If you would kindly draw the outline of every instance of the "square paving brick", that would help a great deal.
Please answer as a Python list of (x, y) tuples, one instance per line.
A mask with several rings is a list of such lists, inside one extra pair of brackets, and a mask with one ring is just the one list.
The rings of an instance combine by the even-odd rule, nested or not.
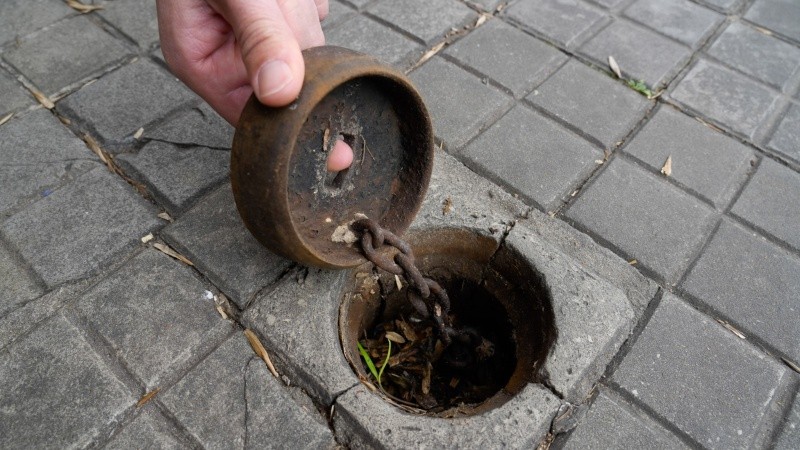
[(242, 325), (252, 329), (260, 335), (279, 371), (287, 375), (292, 381), (324, 405), (330, 405), (338, 396), (358, 383), (358, 379), (345, 359), (339, 337), (339, 310), (344, 289), (345, 271), (298, 268), (286, 277), (271, 291), (259, 296), (251, 307), (242, 316)]
[(5, 0), (0, 3), (0, 45), (39, 29), (75, 12), (62, 1), (58, 0)]
[(791, 410), (785, 419), (782, 430), (778, 437), (774, 447), (777, 450), (790, 450), (800, 448), (800, 394), (796, 394), (795, 400)]
[(800, 43), (800, 4), (795, 0), (756, 0), (748, 10), (744, 17), (748, 20), (761, 26), (777, 32), (794, 40)]
[(709, 35), (725, 17), (721, 15), (687, 0), (639, 0), (625, 10), (625, 15), (664, 34), (693, 47), (697, 46), (701, 41)]
[(733, 22), (708, 50), (708, 54), (732, 67), (757, 78), (779, 89), (785, 85), (800, 64), (800, 48), (755, 30), (739, 22)]
[(323, 30), (326, 34), (326, 40), (328, 45), (330, 45), (328, 32), (333, 26), (337, 25), (349, 17), (355, 14), (355, 11), (350, 7), (339, 1), (333, 0), (329, 0), (329, 13), (321, 23)]
[[(679, 68), (691, 55), (690, 49), (679, 44), (652, 31), (625, 21), (617, 20), (599, 33), (581, 47), (579, 51), (590, 58), (600, 67), (608, 67), (608, 56), (613, 56), (619, 65), (624, 77), (629, 79), (642, 80), (649, 86), (653, 87), (666, 84), (675, 74)], [(645, 49), (658, 49), (658, 57), (654, 58), (652, 53)]]
[(590, 0), (590, 1), (606, 8), (613, 8), (628, 0)]
[(205, 448), (261, 448), (334, 448), (331, 431), (318, 418), (319, 412), (296, 402), (286, 388), (270, 374), (261, 360), (256, 358), (245, 337), (241, 332), (237, 332), (172, 388), (158, 397), (174, 415)]
[(291, 262), (270, 252), (251, 235), (242, 222), (236, 209), (230, 185), (224, 185), (200, 202), (191, 210), (164, 231), (165, 237), (193, 262), (203, 274), (224, 292), (242, 309), (246, 306), (257, 291), (273, 282), (287, 269)]
[(13, 216), (1, 226), (0, 231), (20, 252), (50, 288), (64, 282), (80, 278), (104, 266), (108, 260), (129, 251), (140, 243), (140, 238), (160, 225), (153, 207), (143, 199), (126, 183), (103, 167), (97, 167), (75, 181)]
[(776, 96), (765, 87), (730, 70), (701, 59), (680, 82), (670, 95), (671, 98), (697, 111), (704, 116), (724, 125), (748, 138), (752, 136), (766, 115)]
[(616, 158), (610, 165), (577, 201), (569, 208), (568, 217), (617, 247), (629, 258), (637, 259), (639, 264), (653, 271), (667, 283), (674, 280), (687, 265), (695, 250), (708, 232), (714, 215), (712, 210), (694, 198), (621, 158)]
[(179, 114), (154, 128), (146, 129), (143, 134), (144, 138), (163, 141), (172, 143), (222, 149), (231, 149), (235, 129), (207, 104), (204, 102), (199, 105)]
[(567, 48), (572, 48), (581, 43), (588, 35), (590, 31), (601, 25), (606, 16), (600, 9), (578, 0), (533, 0), (514, 3), (504, 12), (510, 19), (529, 30)]
[(30, 270), (26, 268), (24, 262), (15, 257), (3, 242), (0, 241), (0, 317), (4, 316), (10, 311), (30, 300), (44, 293), (45, 289)]
[(0, 128), (0, 208), (0, 220), (5, 219), (14, 212), (38, 200), (48, 196), (59, 186), (74, 179), (98, 166), (97, 158), (90, 152), (82, 141), (76, 137), (47, 110), (41, 109), (21, 117), (14, 118)]
[(393, 0), (380, 0), (368, 9), (369, 13), (391, 23), (427, 44), (431, 44), (441, 39), (453, 28), (459, 28), (477, 19), (477, 13), (462, 3), (456, 0), (407, 0), (400, 2)]
[(788, 356), (796, 362), (800, 361), (800, 323), (796, 319), (800, 313), (800, 258), (767, 241), (756, 233), (724, 220), (722, 225), (680, 288), (732, 320), (747, 334), (755, 334)]
[(151, 410), (145, 410), (128, 425), (107, 444), (102, 448), (112, 450), (126, 450), (136, 448), (143, 449), (147, 448), (156, 449), (167, 449), (171, 450), (180, 449), (189, 449), (191, 447), (177, 438), (171, 428), (173, 428), (161, 415)]
[(361, 384), (338, 398), (333, 419), (334, 426), (339, 442), (350, 448), (451, 448), (468, 449), (521, 448), (534, 449), (545, 436), (559, 406), (559, 401), (552, 393), (540, 385), (530, 384), (502, 406), (478, 415), (449, 419), (409, 414), (390, 404)]
[(86, 447), (100, 437), (101, 430), (120, 420), (124, 411), (134, 406), (136, 400), (128, 390), (109, 370), (76, 329), (62, 316), (58, 315), (42, 324), (31, 334), (1, 351), (0, 384), (4, 387), (0, 393), (0, 448), (43, 448)]
[(141, 48), (148, 48), (159, 40), (158, 24), (156, 12), (156, 4), (155, 0), (115, 0), (102, 3), (103, 9), (98, 11), (98, 14), (111, 23), (138, 44)]
[(750, 162), (755, 160), (753, 152), (741, 143), (707, 127), (690, 117), (668, 106), (662, 106), (655, 115), (625, 148), (625, 152), (639, 159), (658, 172), (670, 156), (672, 157), (672, 179), (711, 201), (718, 208), (724, 208), (744, 181), (750, 168)]
[(196, 97), (177, 79), (154, 63), (144, 59), (140, 59), (135, 62), (104, 76), (98, 81), (69, 96), (58, 103), (58, 108), (67, 112), (69, 116), (79, 118), (91, 128), (95, 130), (104, 141), (119, 141), (131, 135), (141, 127), (147, 128), (148, 124)]
[(172, 144), (157, 141), (148, 143), (136, 155), (124, 154), (117, 158), (126, 169), (130, 169), (130, 174), (148, 186), (158, 202), (164, 205), (170, 213), (177, 214), (181, 212), (196, 199), (228, 179), (230, 154), (228, 151), (201, 147), (182, 148)]
[(633, 347), (613, 376), (613, 380), (654, 411), (707, 448), (755, 448), (764, 446), (782, 411), (781, 405), (788, 401), (792, 380), (788, 369), (772, 360), (750, 345), (725, 329), (711, 318), (700, 313), (669, 293), (664, 298)]
[(800, 163), (800, 125), (800, 105), (792, 103), (789, 109), (767, 145), (772, 149)]
[(469, 145), (462, 153), (463, 157), (500, 184), (506, 185), (547, 210), (557, 206), (558, 201), (567, 198), (572, 189), (597, 167), (595, 161), (603, 158), (603, 154), (594, 146), (554, 122), (523, 106), (517, 106)]
[(148, 391), (158, 387), (175, 372), (185, 368), (196, 355), (201, 347), (220, 342), (230, 329), (230, 324), (221, 319), (215, 309), (213, 299), (207, 299), (205, 286), (195, 277), (187, 266), (155, 250), (147, 249), (128, 262), (117, 272), (99, 283), (80, 300), (78, 308), (93, 329), (99, 333), (109, 342), (115, 353), (138, 378), (143, 381)]
[(602, 73), (592, 69), (575, 60), (571, 60), (526, 98), (596, 139), (605, 147), (613, 147), (616, 142), (624, 138), (643, 117), (650, 103), (646, 98), (621, 83)]
[(125, 57), (128, 53), (125, 46), (92, 22), (86, 16), (78, 16), (60, 22), (40, 32), (20, 40), (18, 45), (10, 46), (1, 56), (34, 83), (40, 90), (49, 95), (99, 72), (113, 63)]
[(328, 45), (337, 45), (371, 55), (388, 64), (402, 66), (408, 64), (412, 54), (421, 54), (423, 49), (416, 43), (398, 32), (361, 15), (356, 15), (326, 32), (326, 41)]
[(485, 128), (511, 107), (513, 100), (496, 89), (482, 83), (480, 79), (449, 62), (437, 57), (432, 59), (411, 74), (411, 79), (421, 92), (432, 118), (435, 134), (442, 139), (451, 151), (459, 148), (482, 129)]
[(640, 410), (621, 399), (616, 395), (609, 393), (605, 390), (601, 390), (585, 417), (580, 421), (577, 428), (572, 433), (563, 448), (568, 449), (585, 449), (589, 448), (604, 449), (616, 449), (675, 448), (689, 448), (685, 444)]
[(520, 96), (544, 79), (561, 64), (567, 60), (567, 56), (551, 46), (499, 20), (489, 20), (486, 24), (475, 30), (446, 50), (447, 54), (486, 75), (512, 91), (515, 96)]
[(755, 174), (731, 210), (733, 214), (777, 237), (796, 249), (800, 251), (800, 193), (800, 174), (768, 158), (764, 158)]
[(490, 12), (495, 10), (504, 0), (467, 0), (467, 3), (472, 5), (477, 6), (484, 11)]
[(18, 83), (12, 75), (0, 68), (0, 118), (4, 117), (6, 113), (19, 109), (25, 106), (30, 106), (36, 103), (33, 98), (26, 94), (22, 84)]

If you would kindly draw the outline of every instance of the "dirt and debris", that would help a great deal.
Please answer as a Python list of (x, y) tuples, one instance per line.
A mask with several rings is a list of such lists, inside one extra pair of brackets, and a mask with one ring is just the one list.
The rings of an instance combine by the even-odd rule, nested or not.
[[(465, 410), (479, 405), (500, 391), (508, 381), (516, 363), (515, 347), (505, 312), (500, 305), (490, 299), (486, 290), (465, 282), (462, 289), (447, 289), (460, 300), (453, 307), (450, 316), (455, 329), (469, 328), (484, 338), (483, 345), (473, 347), (469, 344), (456, 341), (447, 348), (439, 338), (432, 321), (418, 317), (414, 311), (404, 308), (397, 310), (400, 314), (390, 314), (377, 320), (373, 327), (365, 332), (359, 343), (363, 350), (361, 361), (372, 385), (396, 405), (413, 412), (451, 417), (459, 415)], [(394, 291), (389, 301), (406, 302), (405, 292)]]

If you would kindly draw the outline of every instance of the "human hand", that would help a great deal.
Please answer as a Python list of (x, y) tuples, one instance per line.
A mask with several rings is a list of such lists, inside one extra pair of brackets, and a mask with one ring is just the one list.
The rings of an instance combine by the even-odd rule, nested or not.
[[(229, 123), (236, 124), (247, 100), (253, 92), (263, 104), (277, 107), (289, 104), (299, 95), (304, 76), (304, 64), (301, 49), (323, 45), (325, 41), (320, 22), (328, 14), (328, 0), (157, 0), (157, 6), (162, 53), (174, 74), (197, 93)], [(352, 150), (342, 141), (338, 141), (331, 151), (328, 160), (328, 170), (339, 171), (349, 167), (352, 162)]]

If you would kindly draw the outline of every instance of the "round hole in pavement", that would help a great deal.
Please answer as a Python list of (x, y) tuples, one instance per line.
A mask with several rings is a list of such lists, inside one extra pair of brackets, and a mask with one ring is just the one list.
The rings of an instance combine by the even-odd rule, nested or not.
[[(450, 316), (455, 326), (472, 329), (491, 344), (491, 351), (477, 356), (455, 343), (443, 351), (436, 338), (429, 320), (421, 319), (407, 298), (405, 285), (399, 291), (395, 277), (366, 263), (350, 272), (342, 294), (340, 313), (340, 335), (345, 356), (360, 379), (365, 381), (388, 402), (407, 411), (442, 417), (456, 417), (476, 414), (503, 405), (530, 382), (545, 382), (541, 369), (556, 336), (553, 313), (549, 295), (540, 274), (524, 260), (505, 250), (502, 258), (495, 257), (496, 243), (493, 239), (460, 229), (440, 229), (409, 234), (406, 238), (413, 248), (418, 267), (425, 276), (434, 279), (447, 290), (451, 303)], [(359, 343), (382, 378), (379, 384), (359, 350)], [(379, 369), (388, 361), (382, 375)]]

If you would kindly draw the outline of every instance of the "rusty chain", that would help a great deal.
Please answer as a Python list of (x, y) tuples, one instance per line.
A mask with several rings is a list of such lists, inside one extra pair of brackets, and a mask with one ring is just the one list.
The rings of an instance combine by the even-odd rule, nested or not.
[[(446, 291), (435, 281), (424, 276), (416, 266), (414, 254), (409, 244), (390, 231), (380, 227), (376, 221), (363, 217), (352, 224), (354, 230), (362, 233), (360, 239), (361, 248), (365, 257), (377, 267), (395, 275), (403, 276), (409, 286), (408, 298), (412, 306), (422, 317), (433, 321), (439, 336), (446, 348), (455, 340), (472, 348), (481, 359), (491, 356), (493, 352), (493, 344), (479, 335), (477, 331), (469, 327), (463, 327), (457, 330), (452, 326), (449, 315), (451, 303)], [(392, 258), (391, 253), (383, 250), (386, 245), (398, 250)]]

